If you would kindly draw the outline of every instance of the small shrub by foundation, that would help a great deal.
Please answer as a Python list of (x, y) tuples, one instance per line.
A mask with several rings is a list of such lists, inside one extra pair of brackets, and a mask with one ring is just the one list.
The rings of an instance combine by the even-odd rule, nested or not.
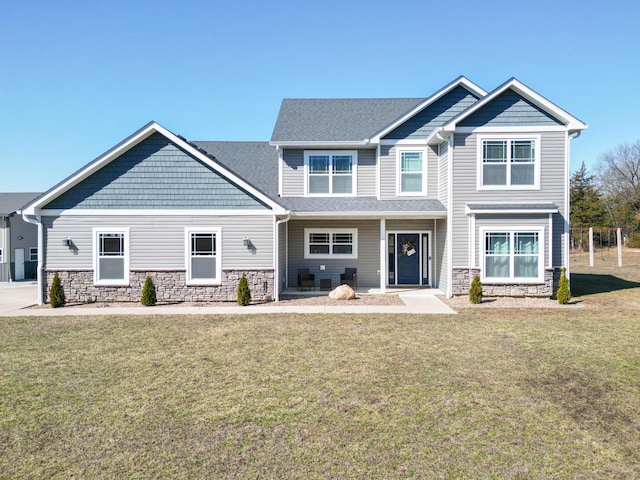
[(559, 304), (567, 304), (571, 298), (570, 284), (569, 280), (566, 275), (566, 268), (563, 267), (561, 270), (561, 274), (559, 282), (559, 286), (558, 290), (556, 294), (557, 300)]
[(153, 281), (151, 277), (147, 275), (145, 282), (143, 286), (141, 297), (141, 303), (146, 306), (153, 306), (157, 303), (156, 289)]
[(62, 307), (66, 304), (66, 298), (63, 286), (62, 285), (58, 273), (56, 273), (53, 279), (49, 294), (50, 302), (51, 307), (55, 308)]
[(482, 286), (479, 275), (476, 274), (473, 279), (470, 286), (469, 293), (469, 299), (472, 304), (479, 304), (482, 302), (483, 294), (482, 290)]
[(251, 295), (247, 280), (245, 274), (243, 273), (242, 277), (239, 282), (237, 292), (237, 303), (242, 306), (246, 306), (250, 304), (251, 300)]

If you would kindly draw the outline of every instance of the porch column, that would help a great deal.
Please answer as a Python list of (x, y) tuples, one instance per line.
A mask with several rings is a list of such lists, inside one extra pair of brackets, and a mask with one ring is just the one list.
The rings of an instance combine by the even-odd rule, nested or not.
[(387, 268), (386, 263), (386, 221), (383, 217), (380, 221), (380, 257), (379, 266), (380, 288), (382, 294), (386, 293), (386, 272)]

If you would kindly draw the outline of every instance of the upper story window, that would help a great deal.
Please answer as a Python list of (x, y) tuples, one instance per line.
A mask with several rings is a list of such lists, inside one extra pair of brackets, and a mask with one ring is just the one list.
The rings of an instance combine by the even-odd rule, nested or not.
[(306, 190), (306, 194), (311, 196), (320, 195), (331, 195), (342, 196), (355, 195), (356, 191), (356, 177), (357, 155), (356, 151), (305, 151)]
[(426, 194), (426, 152), (421, 150), (411, 150), (397, 149), (397, 156), (398, 167), (397, 176), (398, 180), (397, 185), (397, 191), (398, 195), (422, 195)]
[(539, 189), (540, 165), (540, 136), (514, 137), (488, 137), (478, 136), (478, 157), (480, 162), (478, 188), (483, 189)]
[(313, 258), (357, 258), (357, 229), (320, 229), (304, 228), (305, 249), (304, 256), (306, 259)]
[(94, 229), (94, 283), (106, 285), (129, 285), (129, 228), (114, 228)]

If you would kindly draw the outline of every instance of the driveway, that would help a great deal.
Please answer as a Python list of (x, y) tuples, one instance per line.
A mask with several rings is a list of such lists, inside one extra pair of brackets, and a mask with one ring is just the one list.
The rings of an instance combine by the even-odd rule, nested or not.
[(0, 282), (0, 316), (12, 316), (19, 315), (18, 310), (37, 304), (38, 298), (37, 283), (32, 281), (27, 282)]

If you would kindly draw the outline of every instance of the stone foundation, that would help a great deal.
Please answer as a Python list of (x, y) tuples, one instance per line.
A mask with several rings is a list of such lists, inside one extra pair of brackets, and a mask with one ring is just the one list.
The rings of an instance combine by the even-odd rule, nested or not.
[(274, 298), (274, 270), (222, 270), (222, 284), (217, 286), (189, 286), (185, 284), (186, 271), (130, 271), (130, 282), (128, 286), (98, 286), (93, 284), (93, 271), (58, 271), (46, 270), (43, 285), (45, 302), (49, 302), (49, 289), (55, 273), (59, 275), (65, 294), (67, 302), (78, 303), (105, 302), (139, 302), (143, 285), (147, 275), (151, 277), (156, 287), (156, 294), (158, 302), (176, 301), (185, 302), (237, 301), (237, 285), (244, 272), (251, 291), (252, 299), (262, 299), (264, 295)]
[[(517, 297), (554, 297), (557, 291), (560, 275), (560, 269), (545, 269), (544, 276), (544, 283), (530, 284), (499, 284), (483, 283), (483, 296), (488, 297), (506, 296)], [(453, 295), (468, 295), (471, 282), (476, 274), (480, 275), (481, 270), (477, 268), (465, 267), (467, 268), (453, 268), (453, 276), (452, 291)]]

